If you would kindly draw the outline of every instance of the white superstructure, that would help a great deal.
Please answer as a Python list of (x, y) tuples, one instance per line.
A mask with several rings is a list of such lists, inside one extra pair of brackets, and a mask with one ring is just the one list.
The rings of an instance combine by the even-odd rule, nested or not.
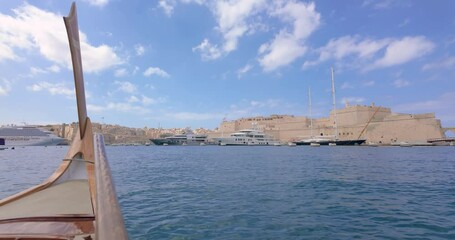
[(41, 129), (34, 126), (14, 126), (12, 127), (0, 127), (0, 138), (3, 138), (5, 141), (5, 146), (54, 146), (62, 143), (65, 140), (47, 131)]
[(233, 133), (229, 137), (213, 138), (216, 144), (221, 145), (229, 145), (252, 146), (257, 146), (255, 145), (264, 146), (269, 146), (275, 146), (281, 143), (279, 141), (261, 131), (253, 129), (246, 129)]

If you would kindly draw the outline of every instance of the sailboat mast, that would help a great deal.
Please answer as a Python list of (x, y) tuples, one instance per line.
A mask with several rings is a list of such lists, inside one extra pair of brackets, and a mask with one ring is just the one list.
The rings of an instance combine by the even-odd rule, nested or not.
[(311, 89), (309, 88), (309, 107), (310, 113), (309, 111), (310, 123), (310, 129), (311, 137), (312, 139), (314, 135), (313, 134), (313, 126), (312, 111), (311, 93)]
[(332, 91), (333, 105), (334, 117), (335, 135), (335, 140), (339, 139), (338, 138), (338, 134), (337, 117), (336, 100), (335, 86), (334, 81), (334, 70), (332, 66), (331, 68), (331, 73)]

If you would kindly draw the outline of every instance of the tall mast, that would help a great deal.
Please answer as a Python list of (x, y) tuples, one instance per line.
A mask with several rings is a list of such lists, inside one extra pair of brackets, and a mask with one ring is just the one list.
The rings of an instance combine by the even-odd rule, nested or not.
[(310, 114), (309, 112), (310, 118), (310, 129), (311, 137), (312, 139), (314, 135), (313, 134), (313, 126), (312, 111), (311, 93), (311, 89), (309, 88), (309, 106)]
[(333, 107), (334, 114), (334, 118), (335, 134), (335, 140), (339, 139), (338, 138), (338, 134), (337, 117), (336, 100), (335, 86), (334, 81), (334, 70), (332, 66), (331, 69), (331, 73), (332, 89)]

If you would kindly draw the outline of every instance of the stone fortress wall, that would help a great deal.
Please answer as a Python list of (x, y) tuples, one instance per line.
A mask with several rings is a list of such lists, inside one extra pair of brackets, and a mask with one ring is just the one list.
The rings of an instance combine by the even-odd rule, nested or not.
[[(436, 119), (434, 113), (418, 114), (409, 114), (393, 113), (390, 108), (372, 105), (368, 106), (354, 105), (356, 106), (347, 105), (342, 109), (337, 110), (338, 139), (344, 140), (361, 139), (365, 139), (369, 142), (385, 144), (390, 144), (396, 142), (425, 142), (429, 139), (434, 138), (441, 138), (445, 136), (440, 120)], [(263, 130), (268, 134), (272, 135), (282, 141), (294, 141), (312, 136), (335, 136), (335, 115), (332, 109), (328, 118), (313, 119), (313, 130), (311, 130), (310, 123), (310, 119), (304, 116), (280, 115), (273, 115), (266, 117), (254, 117), (222, 122), (217, 131), (209, 134), (209, 137), (214, 137), (227, 136), (232, 133), (242, 129), (252, 128), (253, 124), (259, 129)]]

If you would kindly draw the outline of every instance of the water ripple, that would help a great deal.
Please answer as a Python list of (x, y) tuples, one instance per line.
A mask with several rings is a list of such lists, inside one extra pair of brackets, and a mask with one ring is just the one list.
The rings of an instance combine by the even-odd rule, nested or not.
[[(167, 147), (108, 147), (107, 152), (128, 231), (132, 239), (455, 239), (455, 148), (404, 148), (322, 147), (318, 148), (300, 147), (291, 148), (283, 147)], [(45, 179), (57, 166), (66, 149), (28, 148), (0, 152), (0, 180), (1, 198), (18, 190), (31, 186)]]

